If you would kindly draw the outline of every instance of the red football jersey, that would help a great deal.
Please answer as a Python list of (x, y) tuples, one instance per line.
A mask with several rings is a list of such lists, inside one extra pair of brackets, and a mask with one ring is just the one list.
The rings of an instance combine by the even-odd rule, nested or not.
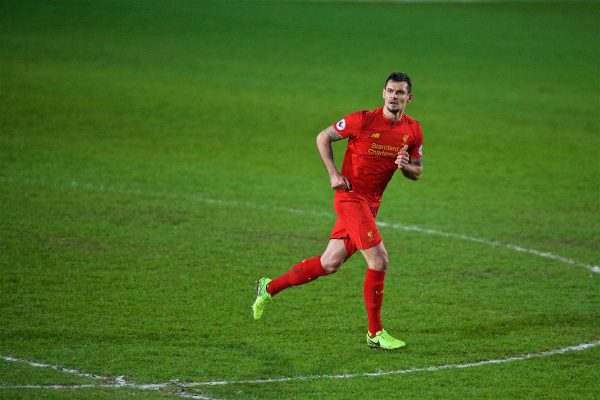
[(342, 168), (342, 175), (349, 179), (352, 185), (352, 191), (360, 194), (365, 197), (372, 207), (378, 207), (384, 191), (397, 168), (395, 161), (399, 152), (406, 146), (411, 159), (422, 158), (422, 144), (423, 140), (421, 128), (417, 121), (404, 114), (399, 121), (395, 124), (383, 115), (383, 106), (371, 111), (364, 110), (350, 114), (333, 125), (334, 129), (343, 137), (349, 138)]

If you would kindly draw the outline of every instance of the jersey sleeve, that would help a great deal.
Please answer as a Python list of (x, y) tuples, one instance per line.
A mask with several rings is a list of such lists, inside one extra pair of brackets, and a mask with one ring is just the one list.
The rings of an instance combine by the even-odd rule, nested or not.
[(350, 114), (343, 118), (333, 125), (333, 127), (336, 131), (340, 135), (345, 138), (350, 137), (357, 137), (362, 129), (363, 113), (359, 111)]
[(422, 149), (423, 145), (423, 136), (422, 131), (420, 126), (417, 122), (413, 131), (415, 136), (414, 142), (410, 145), (408, 151), (410, 156), (411, 162), (413, 159), (421, 161), (422, 163), (423, 153)]

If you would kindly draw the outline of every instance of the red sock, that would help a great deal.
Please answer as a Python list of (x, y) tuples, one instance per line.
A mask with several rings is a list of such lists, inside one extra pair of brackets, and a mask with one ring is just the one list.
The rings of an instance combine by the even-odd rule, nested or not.
[(326, 273), (322, 266), (320, 259), (320, 255), (303, 261), (295, 265), (286, 273), (270, 282), (267, 288), (267, 292), (273, 296), (279, 292), (289, 287), (303, 284), (318, 278), (319, 276), (326, 275)]
[(383, 329), (382, 326), (380, 316), (380, 312), (383, 299), (383, 290), (384, 286), (385, 272), (368, 268), (366, 274), (363, 292), (368, 318), (369, 332), (373, 335), (377, 332)]

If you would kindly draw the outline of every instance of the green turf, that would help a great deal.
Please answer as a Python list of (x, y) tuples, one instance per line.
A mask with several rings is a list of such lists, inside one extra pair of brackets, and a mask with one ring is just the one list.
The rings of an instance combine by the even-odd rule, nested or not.
[[(298, 261), (322, 252), (334, 220), (331, 189), (313, 141), (317, 132), (351, 111), (379, 107), (381, 86), (389, 71), (406, 70), (414, 80), (415, 99), (406, 111), (424, 126), (424, 178), (414, 183), (397, 175), (388, 187), (379, 220), (471, 236), (556, 254), (585, 264), (600, 265), (600, 96), (599, 3), (561, 2), (465, 3), (100, 1), (2, 1), (0, 9), (0, 354), (142, 383), (254, 379), (397, 370), (496, 359), (560, 348), (600, 339), (600, 276), (586, 268), (497, 246), (393, 228), (381, 229), (391, 260), (382, 315), (387, 330), (408, 343), (407, 349), (389, 354), (370, 350), (365, 345), (366, 318), (362, 297), (365, 261), (355, 256), (337, 274), (278, 295), (259, 322), (252, 320), (253, 282), (261, 275), (276, 277)], [(594, 349), (504, 364), (379, 377), (195, 387), (185, 392), (221, 399), (306, 398), (593, 398), (600, 390), (600, 349)], [(0, 398), (165, 398), (180, 390), (175, 385), (157, 392), (131, 388), (53, 389), (7, 389), (12, 385), (83, 384), (95, 381), (0, 360)], [(336, 161), (342, 161), (344, 142), (335, 143)]]

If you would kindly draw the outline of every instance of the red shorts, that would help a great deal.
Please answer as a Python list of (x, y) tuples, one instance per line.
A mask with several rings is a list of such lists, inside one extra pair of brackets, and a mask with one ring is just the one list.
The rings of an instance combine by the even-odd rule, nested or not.
[(360, 195), (347, 192), (337, 192), (334, 198), (334, 208), (338, 217), (330, 235), (330, 239), (344, 239), (344, 243), (349, 257), (358, 249), (363, 250), (376, 246), (382, 242), (382, 238), (378, 230), (375, 220), (378, 208), (371, 207), (365, 198)]

